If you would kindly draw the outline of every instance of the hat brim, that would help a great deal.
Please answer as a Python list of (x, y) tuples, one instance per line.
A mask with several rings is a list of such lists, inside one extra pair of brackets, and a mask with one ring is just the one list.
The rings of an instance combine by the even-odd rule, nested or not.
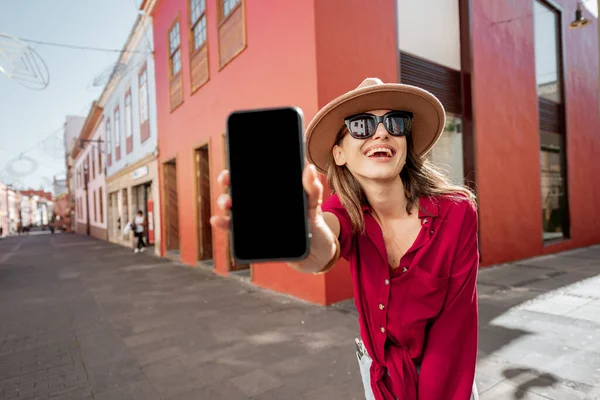
[(368, 111), (383, 109), (408, 111), (413, 113), (413, 117), (411, 133), (415, 152), (422, 158), (436, 143), (443, 131), (445, 124), (445, 111), (440, 101), (432, 94), (425, 90), (414, 86), (402, 84), (380, 84), (357, 89), (340, 96), (329, 103), (318, 112), (308, 125), (306, 132), (307, 154), (308, 161), (314, 164), (321, 173), (325, 174), (328, 162), (337, 134), (343, 126), (345, 117)]

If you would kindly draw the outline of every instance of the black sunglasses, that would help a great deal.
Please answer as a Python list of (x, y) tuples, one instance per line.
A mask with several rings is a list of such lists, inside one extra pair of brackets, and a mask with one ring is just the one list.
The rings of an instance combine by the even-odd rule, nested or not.
[(363, 113), (351, 116), (344, 119), (345, 124), (351, 136), (356, 139), (368, 139), (374, 135), (379, 124), (382, 123), (385, 128), (390, 135), (398, 137), (407, 135), (410, 133), (413, 116), (412, 112), (398, 111), (391, 111), (382, 116), (378, 116), (367, 113)]

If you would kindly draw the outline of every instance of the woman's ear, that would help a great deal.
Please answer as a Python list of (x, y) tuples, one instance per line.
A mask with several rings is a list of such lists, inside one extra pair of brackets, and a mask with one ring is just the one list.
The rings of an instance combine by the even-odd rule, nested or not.
[(334, 158), (336, 165), (341, 166), (342, 166), (346, 164), (345, 157), (343, 150), (339, 145), (335, 145), (332, 150), (332, 154)]

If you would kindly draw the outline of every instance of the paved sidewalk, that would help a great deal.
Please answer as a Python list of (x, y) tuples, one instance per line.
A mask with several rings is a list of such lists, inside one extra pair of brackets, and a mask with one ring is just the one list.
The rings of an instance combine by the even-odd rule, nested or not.
[[(352, 340), (357, 334), (356, 314), (351, 301), (323, 308), (269, 292), (232, 279), (218, 277), (204, 270), (191, 268), (145, 254), (133, 254), (130, 250), (77, 235), (61, 234), (11, 238), (0, 241), (0, 400), (25, 399), (145, 399), (260, 399), (347, 400), (364, 398)], [(600, 399), (600, 337), (600, 245), (555, 256), (524, 261), (513, 265), (481, 270), (479, 282), (481, 325), (480, 355), (477, 376), (482, 400), (527, 399)]]

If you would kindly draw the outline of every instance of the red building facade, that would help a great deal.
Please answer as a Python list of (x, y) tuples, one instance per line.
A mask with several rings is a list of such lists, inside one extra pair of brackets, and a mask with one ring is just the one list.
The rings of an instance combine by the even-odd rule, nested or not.
[[(216, 208), (218, 172), (225, 167), (224, 140), (226, 116), (233, 110), (295, 104), (302, 108), (308, 123), (317, 110), (338, 95), (357, 86), (365, 77), (376, 76), (387, 82), (401, 82), (422, 85), (440, 97), (453, 121), (447, 128), (449, 141), (440, 144), (432, 159), (447, 162), (458, 179), (474, 187), (479, 198), (482, 265), (490, 265), (600, 242), (600, 183), (597, 179), (600, 169), (593, 156), (600, 153), (600, 117), (598, 113), (598, 20), (583, 28), (571, 31), (567, 28), (575, 12), (576, 0), (547, 1), (529, 0), (440, 1), (440, 10), (425, 10), (409, 0), (373, 0), (366, 13), (364, 0), (305, 1), (193, 0), (145, 0), (141, 8), (153, 17), (157, 95), (159, 169), (161, 188), (162, 254), (189, 264), (210, 266), (219, 274), (237, 273), (248, 276), (255, 284), (321, 304), (329, 304), (352, 296), (348, 267), (343, 260), (330, 273), (319, 276), (300, 274), (281, 264), (243, 266), (231, 261), (227, 235), (211, 229), (208, 220)], [(557, 35), (552, 43), (540, 41), (553, 28)], [(554, 75), (544, 76), (543, 66), (553, 64)], [(536, 10), (542, 6), (546, 20), (536, 20)], [(433, 19), (429, 25), (408, 25)], [(265, 196), (265, 211), (270, 197)]]

